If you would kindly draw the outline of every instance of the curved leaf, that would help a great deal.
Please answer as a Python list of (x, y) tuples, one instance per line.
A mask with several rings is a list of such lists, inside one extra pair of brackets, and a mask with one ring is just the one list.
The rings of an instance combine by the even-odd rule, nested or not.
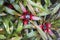
[(7, 38), (3, 35), (0, 35), (0, 40), (2, 39), (6, 39)]
[(4, 19), (3, 23), (6, 30), (8, 34), (10, 34), (9, 25), (9, 20), (8, 19)]
[(19, 5), (14, 3), (13, 4), (14, 8), (19, 12), (22, 13), (22, 11)]
[(4, 2), (4, 0), (0, 0), (0, 6), (2, 6)]
[(52, 13), (52, 15), (56, 13), (59, 9), (60, 8), (60, 4), (57, 5), (57, 6), (53, 8)]
[(7, 7), (5, 7), (5, 11), (10, 14), (13, 15), (22, 16), (20, 14), (13, 10)]
[(21, 20), (19, 20), (18, 25), (16, 31), (18, 33), (20, 33), (22, 31), (23, 27), (23, 22), (22, 24)]

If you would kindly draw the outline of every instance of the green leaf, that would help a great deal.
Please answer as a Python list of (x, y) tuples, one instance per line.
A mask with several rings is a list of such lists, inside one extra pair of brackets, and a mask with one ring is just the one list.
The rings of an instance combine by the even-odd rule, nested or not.
[(5, 10), (3, 5), (2, 7), (1, 5), (0, 9), (0, 13), (1, 13)]
[(38, 10), (42, 13), (47, 13), (45, 14), (43, 15), (49, 14), (49, 10), (45, 9), (40, 3), (40, 5), (33, 2), (34, 1), (28, 0), (26, 1), (31, 4), (31, 5), (36, 7), (40, 9)]
[(38, 33), (32, 30), (31, 31), (31, 32), (27, 34), (28, 38), (33, 37), (35, 37), (37, 34)]
[(59, 10), (60, 6), (60, 4), (57, 4), (56, 7), (54, 7), (52, 11), (52, 15), (53, 15)]
[(20, 14), (13, 10), (7, 7), (5, 7), (5, 11), (10, 14), (12, 15), (16, 15), (20, 16)]
[(16, 1), (14, 0), (8, 0), (11, 2), (9, 3), (14, 3)]
[(0, 13), (0, 16), (6, 16), (6, 14), (4, 13)]
[(0, 0), (0, 7), (3, 5), (4, 1), (5, 0)]
[(22, 11), (19, 5), (15, 3), (13, 3), (14, 8), (19, 12), (22, 13)]
[(11, 40), (21, 40), (22, 37), (16, 36), (18, 37), (12, 37)]
[(3, 35), (0, 35), (0, 39), (5, 39), (7, 38)]
[[(47, 40), (47, 38), (46, 34), (41, 30), (42, 29), (37, 26), (37, 29), (39, 33), (43, 39), (43, 40)], [(43, 35), (42, 36), (42, 34), (43, 34)]]
[(20, 0), (15, 0), (16, 3), (19, 3)]
[(18, 33), (20, 33), (21, 32), (23, 28), (23, 24), (21, 20), (19, 20), (18, 25), (16, 31)]
[[(41, 36), (43, 40), (47, 40), (46, 32), (45, 34), (40, 27), (32, 22), (33, 21), (30, 21), (36, 28), (39, 33)], [(43, 35), (42, 36), (42, 34), (43, 34)]]
[(45, 16), (51, 13), (42, 12), (44, 13), (38, 13), (37, 16)]
[(26, 29), (27, 27), (27, 29), (31, 28), (32, 25), (30, 24), (26, 25), (25, 25), (24, 29)]
[(25, 7), (27, 4), (27, 0), (24, 0), (23, 3)]
[(42, 5), (39, 5), (30, 0), (27, 0), (27, 2), (31, 4), (33, 6), (40, 8), (41, 11), (45, 11), (45, 10)]
[(9, 23), (9, 19), (5, 18), (3, 21), (4, 26), (8, 34), (10, 34)]
[(32, 6), (28, 3), (27, 6), (33, 15), (37, 15), (36, 14)]
[(14, 32), (13, 31), (13, 27), (14, 27), (12, 22), (10, 20), (10, 26), (11, 24), (10, 29), (10, 33)]
[(46, 4), (45, 4), (48, 8), (51, 4), (50, 0), (45, 0), (45, 1)]

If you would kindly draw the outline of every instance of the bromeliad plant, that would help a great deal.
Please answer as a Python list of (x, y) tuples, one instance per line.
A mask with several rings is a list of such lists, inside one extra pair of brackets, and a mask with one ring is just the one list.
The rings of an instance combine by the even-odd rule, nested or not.
[(58, 29), (60, 28), (60, 2), (59, 4), (58, 0), (57, 1), (55, 4), (53, 4), (49, 1), (51, 0), (44, 0), (45, 4), (43, 5), (40, 3), (44, 3), (40, 1), (42, 0), (0, 0), (0, 40), (57, 40), (59, 37)]
[(23, 21), (24, 25), (28, 24), (28, 21), (31, 20), (40, 20), (40, 18), (35, 16), (31, 13), (28, 12), (28, 10), (26, 10), (24, 6), (20, 3), (19, 3), (23, 12), (23, 15), (19, 18), (23, 19)]

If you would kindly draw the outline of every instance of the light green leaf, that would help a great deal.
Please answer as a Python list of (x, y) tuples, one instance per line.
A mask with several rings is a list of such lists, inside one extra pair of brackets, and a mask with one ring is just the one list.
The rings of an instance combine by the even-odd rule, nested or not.
[(22, 24), (21, 20), (19, 20), (18, 25), (16, 31), (18, 33), (20, 33), (22, 31), (23, 27), (23, 22)]
[(16, 36), (18, 37), (14, 37), (10, 40), (21, 40), (22, 37), (20, 37)]
[(36, 15), (41, 16), (45, 16), (51, 13), (42, 12), (44, 13), (39, 13)]
[(20, 0), (15, 0), (16, 3), (19, 3)]
[(23, 3), (25, 7), (27, 4), (27, 0), (23, 0), (25, 1)]
[(10, 34), (9, 23), (9, 19), (5, 18), (3, 22), (5, 28), (8, 34)]
[(13, 4), (14, 8), (19, 12), (22, 13), (22, 11), (19, 5), (14, 3)]
[(36, 14), (32, 6), (28, 3), (27, 6), (33, 15), (37, 15)]
[(48, 8), (51, 4), (50, 0), (45, 0), (45, 1), (46, 4), (45, 4)]
[(12, 15), (16, 15), (20, 16), (20, 14), (13, 10), (7, 7), (5, 7), (5, 11), (10, 14)]
[[(35, 24), (31, 21), (30, 21), (33, 25), (33, 27), (34, 25), (41, 36), (43, 40), (47, 40), (46, 32), (45, 34), (40, 27), (36, 24)], [(43, 35), (42, 36), (42, 34), (43, 34)]]
[(55, 6), (52, 11), (52, 15), (56, 13), (59, 9), (60, 8), (60, 4), (58, 4), (57, 6), (56, 4), (56, 8)]
[(25, 25), (24, 29), (27, 28), (31, 28), (32, 25), (30, 24), (26, 25)]
[(0, 39), (5, 39), (7, 38), (3, 35), (0, 35)]
[(12, 22), (10, 20), (10, 26), (11, 24), (10, 29), (10, 33), (14, 32), (13, 31), (13, 27), (14, 27)]
[(0, 0), (0, 6), (2, 6), (4, 2), (4, 0)]
[(28, 38), (33, 37), (37, 35), (37, 32), (36, 32), (32, 30), (31, 31), (31, 32), (27, 34)]
[(9, 0), (11, 4), (12, 3), (16, 1), (15, 0)]
[[(43, 40), (47, 40), (47, 38), (46, 34), (41, 30), (42, 29), (37, 26), (37, 29), (39, 33), (43, 39)], [(43, 34), (43, 35), (42, 36), (42, 34)]]
[(27, 2), (31, 4), (33, 6), (40, 8), (40, 10), (45, 11), (45, 10), (42, 5), (39, 5), (30, 0), (27, 0)]
[(0, 13), (0, 16), (5, 16), (7, 14), (3, 13)]

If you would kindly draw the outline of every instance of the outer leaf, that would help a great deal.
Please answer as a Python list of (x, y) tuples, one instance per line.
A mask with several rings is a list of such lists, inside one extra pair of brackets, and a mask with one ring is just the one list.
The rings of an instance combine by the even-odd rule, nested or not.
[(15, 0), (16, 3), (19, 3), (20, 0)]
[(14, 37), (10, 40), (21, 40), (22, 37), (20, 37), (16, 36), (18, 37)]
[(60, 8), (60, 4), (57, 5), (57, 6), (53, 8), (52, 13), (52, 15), (56, 13), (59, 9)]
[(22, 13), (22, 11), (19, 5), (14, 3), (13, 4), (14, 8), (21, 13)]
[(0, 13), (0, 16), (5, 16), (7, 14), (3, 13)]
[[(38, 26), (31, 21), (30, 21), (36, 28), (39, 33), (43, 39), (43, 40), (47, 40), (47, 36), (46, 35), (39, 26)], [(42, 34), (43, 34), (43, 35), (42, 36)]]
[(48, 8), (51, 4), (50, 0), (45, 0), (46, 5)]
[(8, 34), (10, 34), (9, 25), (9, 20), (8, 19), (4, 19), (3, 23)]
[(13, 15), (21, 16), (20, 15), (20, 14), (13, 10), (7, 7), (5, 7), (5, 11), (10, 14)]
[(27, 0), (27, 2), (34, 6), (38, 7), (38, 9), (39, 7), (41, 11), (45, 11), (45, 9), (41, 6), (43, 5), (39, 5), (35, 3), (30, 0)]
[(25, 1), (23, 3), (25, 7), (27, 4), (27, 0), (23, 0)]
[(33, 37), (34, 37), (38, 34), (34, 31), (32, 29), (31, 32), (27, 34), (28, 38)]
[(15, 0), (9, 0), (11, 4), (12, 3), (16, 1)]
[(13, 31), (13, 27), (14, 27), (12, 22), (10, 21), (11, 26), (10, 29), (11, 34)]
[(7, 38), (3, 35), (0, 35), (0, 40), (2, 39), (6, 39)]
[(39, 13), (36, 15), (41, 16), (45, 16), (51, 13), (41, 12), (43, 13)]
[(0, 6), (2, 6), (4, 2), (4, 0), (0, 0)]
[[(47, 38), (46, 34), (41, 30), (42, 29), (37, 26), (37, 29), (39, 33), (43, 39), (43, 40), (47, 40)], [(42, 36), (42, 34), (43, 34), (43, 35)]]
[(37, 15), (36, 14), (32, 6), (28, 3), (27, 5), (29, 9), (33, 15)]
[(27, 29), (31, 28), (32, 25), (30, 24), (26, 25), (25, 25), (24, 29), (27, 28)]
[(18, 25), (16, 31), (18, 33), (20, 33), (22, 31), (23, 27), (23, 22), (22, 24), (21, 20), (19, 20)]

